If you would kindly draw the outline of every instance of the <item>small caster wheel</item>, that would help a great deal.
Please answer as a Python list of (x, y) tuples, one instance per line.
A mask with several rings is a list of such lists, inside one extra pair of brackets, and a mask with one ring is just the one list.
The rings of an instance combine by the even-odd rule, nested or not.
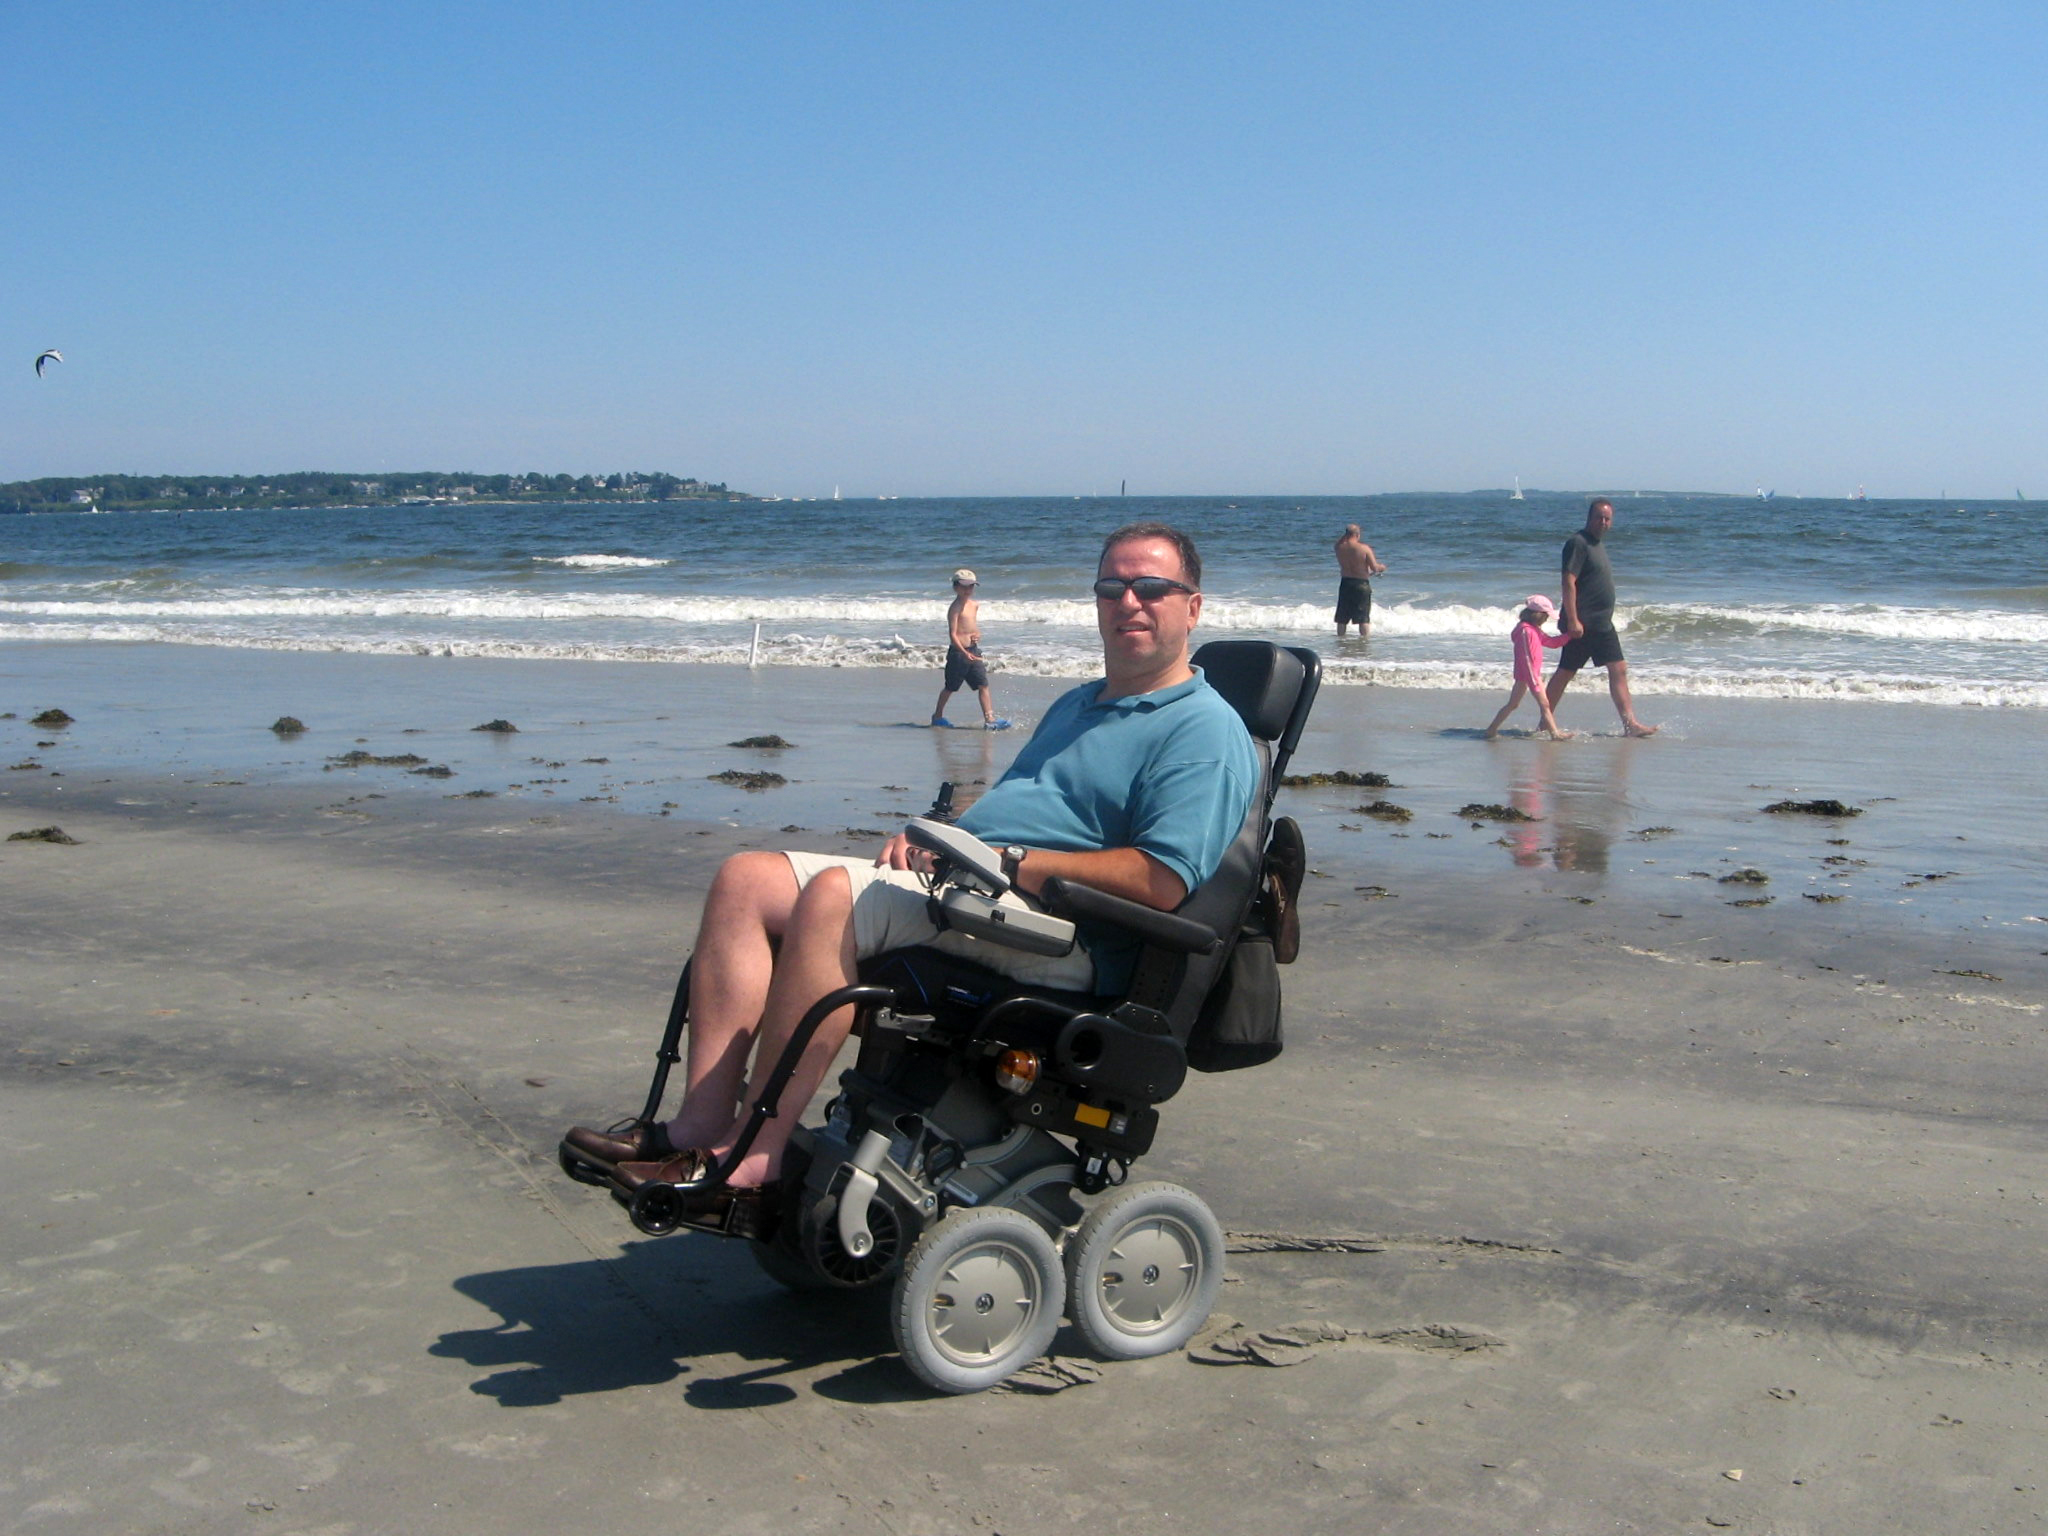
[(634, 1192), (629, 1208), (629, 1215), (635, 1227), (647, 1235), (662, 1236), (674, 1232), (681, 1223), (683, 1212), (682, 1193), (675, 1185), (651, 1183)]

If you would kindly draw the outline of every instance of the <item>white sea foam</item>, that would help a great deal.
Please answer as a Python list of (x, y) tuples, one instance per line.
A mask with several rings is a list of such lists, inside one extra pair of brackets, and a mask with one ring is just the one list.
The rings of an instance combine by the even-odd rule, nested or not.
[[(531, 623), (558, 621), (645, 621), (670, 625), (815, 624), (900, 627), (944, 634), (946, 604), (920, 598), (702, 596), (649, 593), (421, 589), (407, 590), (278, 588), (179, 598), (148, 592), (115, 598), (101, 585), (89, 596), (0, 601), (0, 617), (188, 622), (210, 620), (446, 620)], [(1618, 609), (1618, 629), (1651, 638), (1809, 636), (1923, 643), (2048, 645), (2048, 616), (1995, 610), (1901, 609), (1866, 605), (1736, 606), (1660, 604)], [(1385, 603), (1374, 610), (1373, 633), (1383, 639), (1504, 639), (1513, 627), (1518, 609), (1455, 604)], [(1288, 604), (1217, 599), (1205, 605), (1201, 623), (1211, 631), (1320, 635), (1330, 629), (1328, 610), (1318, 603)], [(1091, 601), (1022, 600), (983, 602), (982, 621), (991, 629), (1094, 630), (1096, 609)], [(661, 564), (635, 557), (562, 556), (562, 563)]]
[(668, 559), (660, 558), (598, 554), (576, 554), (555, 557), (533, 556), (535, 563), (560, 565), (565, 567), (595, 569), (660, 567), (673, 563)]
[[(746, 664), (752, 638), (679, 637), (644, 640), (435, 633), (361, 633), (342, 628), (262, 631), (246, 626), (121, 621), (0, 623), (0, 643), (70, 641), (190, 644), (279, 651), (537, 660), (637, 661), (677, 665)], [(1975, 679), (1899, 674), (1874, 675), (1758, 667), (1686, 667), (1638, 664), (1630, 669), (1637, 696), (1918, 704), (1976, 707), (2048, 708), (2048, 683), (2016, 679)], [(943, 646), (892, 634), (884, 637), (783, 632), (763, 636), (758, 656), (760, 666), (936, 671), (943, 662)], [(1324, 678), (1330, 685), (1498, 692), (1505, 686), (1505, 664), (1428, 659), (1389, 661), (1339, 655), (1324, 658)], [(1075, 643), (1045, 643), (1004, 651), (993, 667), (998, 674), (1083, 679), (1101, 674), (1100, 652), (1075, 638)]]

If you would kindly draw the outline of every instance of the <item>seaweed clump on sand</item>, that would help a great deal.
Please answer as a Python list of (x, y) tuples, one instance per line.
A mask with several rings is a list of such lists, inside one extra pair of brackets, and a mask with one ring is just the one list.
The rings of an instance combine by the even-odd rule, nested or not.
[(30, 724), (40, 728), (50, 729), (59, 728), (74, 723), (74, 718), (60, 708), (50, 708), (31, 718)]
[(303, 722), (295, 717), (286, 715), (280, 717), (268, 728), (274, 733), (280, 736), (296, 735), (304, 733), (307, 728)]
[(501, 717), (473, 727), (471, 731), (498, 733), (517, 733), (519, 727)]
[(708, 780), (752, 791), (757, 791), (785, 785), (788, 781), (784, 776), (772, 772), (729, 769), (707, 776)]
[(795, 744), (776, 734), (767, 734), (747, 737), (728, 743), (730, 747), (742, 749), (767, 750), (785, 750), (794, 748)]
[(30, 830), (20, 831), (9, 834), (7, 841), (27, 841), (66, 845), (76, 845), (79, 840), (66, 833), (58, 826), (53, 825)]
[(1369, 788), (1392, 788), (1390, 779), (1386, 775), (1375, 772), (1356, 772), (1339, 770), (1333, 772), (1283, 775), (1280, 780), (1281, 787), (1318, 787), (1335, 786)]
[(1503, 805), (1474, 802), (1461, 807), (1457, 813), (1461, 818), (1477, 821), (1486, 820), (1508, 823), (1526, 823), (1541, 819), (1519, 809)]
[(1852, 817), (1863, 814), (1863, 808), (1848, 805), (1839, 799), (1827, 798), (1808, 800), (1782, 800), (1763, 807), (1762, 812), (1769, 814), (1798, 814), (1839, 818)]
[(1769, 877), (1766, 873), (1753, 867), (1745, 867), (1719, 877), (1717, 883), (1759, 885), (1768, 883)]
[(410, 768), (423, 767), (428, 760), (418, 754), (406, 753), (380, 756), (360, 749), (355, 749), (331, 758), (324, 767), (330, 770), (335, 767), (397, 767)]
[(1389, 822), (1405, 823), (1413, 820), (1413, 812), (1407, 808), (1382, 799), (1352, 808), (1354, 813)]

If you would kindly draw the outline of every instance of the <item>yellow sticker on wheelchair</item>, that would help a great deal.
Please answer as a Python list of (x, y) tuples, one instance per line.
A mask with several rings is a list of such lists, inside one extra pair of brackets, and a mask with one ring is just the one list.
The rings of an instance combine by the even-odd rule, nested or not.
[(1074, 1111), (1074, 1118), (1077, 1122), (1101, 1128), (1107, 1126), (1111, 1117), (1108, 1110), (1089, 1105), (1083, 1104), (1076, 1107)]

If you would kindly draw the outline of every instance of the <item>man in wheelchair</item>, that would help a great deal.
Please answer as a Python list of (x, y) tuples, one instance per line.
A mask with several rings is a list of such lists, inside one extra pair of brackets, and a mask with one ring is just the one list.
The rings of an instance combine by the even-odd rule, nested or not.
[[(866, 1284), (915, 1271), (945, 1204), (975, 1229), (932, 1261), (896, 1309), (898, 1339), (919, 1376), (951, 1392), (987, 1386), (1041, 1353), (1058, 1321), (1063, 1280), (1053, 1242), (1082, 1219), (1071, 1192), (1100, 1193), (1149, 1144), (1155, 1103), (1180, 1086), (1187, 1026), (1164, 1006), (1191, 954), (1222, 955), (1274, 863), (1288, 903), (1301, 876), (1298, 835), (1290, 859), (1265, 857), (1272, 772), (1239, 698), (1225, 699), (1191, 661), (1188, 640), (1202, 613), (1201, 562), (1190, 538), (1166, 524), (1139, 522), (1108, 535), (1094, 588), (1106, 675), (1059, 698), (1009, 771), (949, 828), (918, 822), (872, 860), (751, 851), (729, 858), (715, 878), (644, 1116), (604, 1131), (574, 1126), (560, 1147), (564, 1169), (586, 1182), (608, 1182), (647, 1232), (690, 1226), (753, 1239), (765, 1268), (790, 1284)], [(1220, 1233), (1198, 1199), (1199, 1217), (1173, 1210), (1147, 1285), (1181, 1286), (1164, 1332), (1153, 1299), (1090, 1298), (1108, 1319), (1090, 1338), (1128, 1355), (1198, 1326), (1221, 1272)], [(795, 1117), (816, 1091), (857, 1018), (865, 1020), (857, 1125), (843, 1093), (826, 1128), (800, 1132)], [(996, 985), (942, 1067), (900, 1060), (939, 1038), (897, 1014), (947, 1012), (981, 977)], [(1292, 747), (1314, 693), (1313, 653), (1300, 653), (1265, 738)], [(1176, 916), (1231, 856), (1245, 897), (1211, 927)], [(1104, 1105), (1037, 1079), (1040, 1051), (998, 1049), (1009, 1039), (1030, 1040), (1084, 1079), (1109, 1056)], [(1006, 1118), (956, 1088), (968, 1067), (1029, 1101)], [(656, 1118), (668, 1060), (684, 1061), (687, 1088), (673, 1119)], [(903, 982), (878, 987), (867, 962), (904, 951)], [(1129, 1239), (1152, 1219), (1149, 1208), (1110, 1236)], [(1124, 1000), (1149, 978), (1152, 1009)], [(674, 1034), (687, 1016), (687, 1056), (674, 1057)], [(978, 1028), (1000, 1014), (1012, 1022), (980, 1040)], [(827, 1140), (847, 1154), (828, 1167), (819, 1161)], [(1080, 1161), (1050, 1133), (1078, 1134)], [(1199, 1268), (1199, 1287), (1174, 1277)]]

